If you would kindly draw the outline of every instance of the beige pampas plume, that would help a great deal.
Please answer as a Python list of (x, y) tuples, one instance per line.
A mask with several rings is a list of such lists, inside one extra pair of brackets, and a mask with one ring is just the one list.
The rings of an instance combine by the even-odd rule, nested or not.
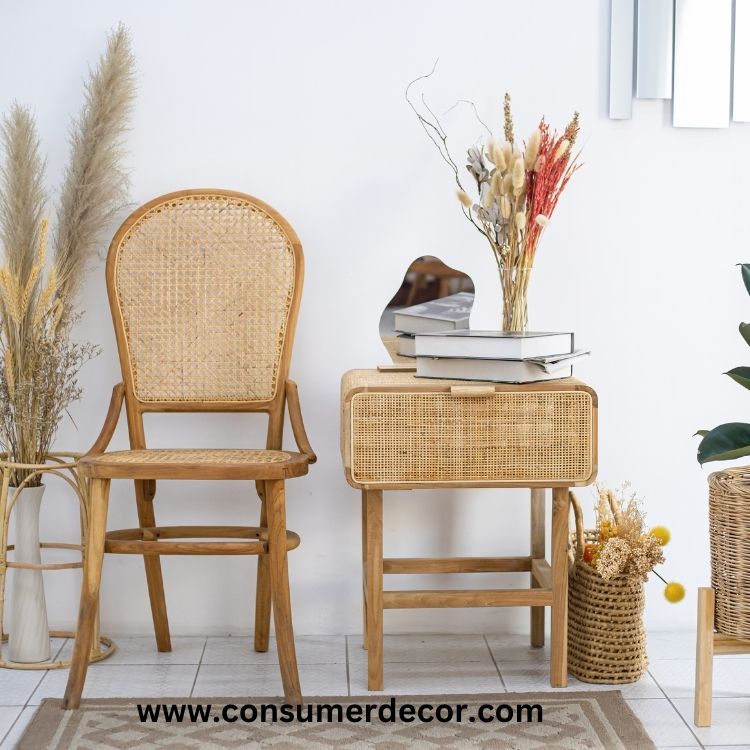
[(508, 166), (504, 150), (494, 139), (490, 139), (489, 146), (490, 158), (496, 166), (499, 171), (505, 171)]
[(25, 282), (35, 261), (38, 234), (46, 199), (46, 192), (44, 188), (44, 163), (39, 152), (39, 142), (34, 120), (29, 110), (14, 103), (3, 120), (0, 130), (0, 140), (5, 159), (0, 166), (0, 245), (4, 250), (9, 273)]
[(535, 219), (535, 221), (541, 228), (545, 228), (549, 224), (550, 218), (543, 214), (538, 214)]
[(65, 171), (60, 196), (57, 227), (54, 239), (55, 263), (58, 270), (59, 293), (66, 302), (64, 315), (68, 316), (88, 265), (99, 252), (102, 234), (127, 202), (128, 178), (120, 162), (124, 151), (123, 141), (134, 99), (134, 60), (128, 31), (121, 24), (109, 36), (106, 50), (85, 85), (86, 98), (79, 118), (74, 122), (70, 138), (70, 161)]
[(517, 212), (515, 217), (515, 221), (517, 228), (521, 231), (525, 230), (526, 224), (526, 217), (525, 213)]
[(465, 191), (461, 190), (457, 190), (456, 193), (457, 197), (464, 207), (469, 208), (474, 204), (471, 198)]
[(539, 130), (535, 129), (529, 139), (524, 156), (524, 163), (527, 170), (532, 170), (536, 162), (539, 150), (540, 140), (541, 135)]
[(553, 157), (553, 161), (556, 161), (561, 158), (565, 156), (568, 152), (570, 147), (570, 143), (567, 139), (563, 139), (558, 146)]

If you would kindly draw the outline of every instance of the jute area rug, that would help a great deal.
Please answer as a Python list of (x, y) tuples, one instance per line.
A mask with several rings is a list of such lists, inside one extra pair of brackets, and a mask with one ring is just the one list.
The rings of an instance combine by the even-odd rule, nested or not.
[[(142, 750), (153, 748), (216, 750), (244, 748), (268, 748), (287, 750), (300, 748), (362, 750), (373, 748), (380, 750), (416, 750), (473, 748), (519, 750), (656, 750), (644, 729), (618, 691), (605, 692), (527, 693), (481, 695), (396, 696), (397, 708), (409, 704), (468, 704), (461, 723), (380, 721), (375, 718), (369, 723), (315, 723), (225, 722), (221, 719), (196, 722), (140, 722), (136, 704), (185, 704), (187, 699), (92, 699), (84, 701), (77, 711), (63, 711), (59, 700), (48, 699), (43, 702), (17, 746), (21, 750), (88, 748)], [(499, 705), (538, 704), (543, 708), (542, 721), (519, 721), (483, 723), (470, 720), (483, 704)], [(224, 704), (281, 704), (278, 698), (235, 698), (189, 699), (188, 704), (212, 704), (214, 714), (218, 715)], [(384, 704), (390, 697), (352, 697), (306, 698), (309, 704), (341, 704), (345, 709), (350, 704)]]

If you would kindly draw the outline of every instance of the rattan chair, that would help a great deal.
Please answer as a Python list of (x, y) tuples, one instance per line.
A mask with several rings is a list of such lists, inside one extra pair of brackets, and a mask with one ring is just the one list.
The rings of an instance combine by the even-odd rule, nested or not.
[[(287, 221), (269, 206), (250, 196), (223, 190), (187, 190), (159, 197), (135, 211), (115, 234), (107, 258), (107, 285), (124, 382), (116, 386), (101, 434), (80, 463), (81, 473), (90, 479), (90, 512), (77, 635), (63, 707), (75, 709), (80, 703), (97, 616), (103, 553), (143, 554), (158, 651), (171, 650), (159, 554), (259, 554), (254, 639), (257, 652), (268, 649), (271, 607), (273, 615), (284, 694), (289, 703), (301, 700), (292, 625), (286, 551), (299, 545), (299, 537), (286, 529), (284, 480), (304, 475), (316, 459), (304, 431), (296, 385), (287, 378), (303, 278), (303, 257), (300, 242)], [(157, 481), (171, 479), (254, 480), (261, 503), (259, 527), (213, 526), (157, 527), (153, 507)], [(269, 422), (265, 449), (146, 449), (143, 421), (144, 412), (266, 412)], [(133, 479), (140, 528), (106, 532), (109, 486), (112, 479)], [(131, 450), (105, 453), (125, 401)], [(300, 453), (281, 450), (285, 405), (289, 407), (290, 420)], [(193, 541), (202, 537), (226, 541)]]

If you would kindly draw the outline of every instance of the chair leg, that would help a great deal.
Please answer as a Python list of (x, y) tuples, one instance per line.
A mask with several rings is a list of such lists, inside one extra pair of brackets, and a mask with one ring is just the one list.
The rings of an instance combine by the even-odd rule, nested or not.
[[(545, 489), (535, 488), (531, 490), (530, 535), (530, 556), (535, 559), (545, 559), (546, 552), (545, 533)], [(531, 607), (530, 626), (530, 643), (532, 647), (539, 648), (543, 647), (545, 642), (545, 607)], [(538, 589), (539, 585), (532, 573), (531, 587)]]
[(104, 549), (110, 479), (92, 479), (91, 484), (90, 509), (85, 551), (79, 613), (75, 644), (63, 704), (64, 709), (74, 709), (79, 707), (90, 657), (98, 610), (99, 592)]
[[(254, 644), (255, 651), (264, 652), (268, 650), (269, 642), (271, 607), (271, 592), (270, 563), (268, 554), (262, 554), (258, 556), (257, 575)], [(256, 481), (256, 489), (261, 502), (261, 506), (259, 526), (266, 529), (268, 524), (266, 495), (263, 481)]]
[(284, 480), (272, 480), (266, 482), (265, 488), (268, 523), (268, 552), (275, 632), (279, 662), (285, 698), (288, 703), (299, 704), (302, 699), (299, 681), (293, 630), (287, 560)]
[(565, 488), (553, 488), (551, 577), (552, 581), (551, 644), (551, 670), (550, 681), (552, 687), (567, 687), (567, 632), (568, 610), (568, 566), (569, 518), (570, 509), (569, 490)]
[[(168, 652), (172, 650), (160, 559), (159, 555), (143, 555), (150, 603), (158, 652)], [(157, 484), (152, 480), (135, 480), (135, 489), (138, 517), (141, 528), (156, 526), (153, 504)]]
[(714, 645), (715, 591), (711, 588), (698, 588), (698, 607), (696, 657), (695, 693), (694, 704), (694, 722), (696, 726), (703, 727), (710, 726), (712, 715), (712, 676)]

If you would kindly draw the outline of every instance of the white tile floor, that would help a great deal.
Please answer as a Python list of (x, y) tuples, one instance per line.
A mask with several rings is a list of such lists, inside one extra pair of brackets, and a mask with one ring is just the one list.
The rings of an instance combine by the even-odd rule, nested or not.
[[(282, 694), (273, 642), (267, 654), (254, 653), (251, 638), (218, 638), (174, 637), (172, 653), (158, 654), (151, 638), (117, 638), (118, 651), (108, 660), (90, 667), (84, 697), (268, 696)], [(650, 672), (637, 683), (620, 687), (626, 700), (643, 723), (658, 748), (711, 748), (715, 750), (750, 750), (750, 660), (745, 656), (716, 658), (714, 670), (714, 719), (711, 728), (698, 729), (692, 723), (693, 664), (694, 634), (689, 632), (653, 633), (649, 636)], [(389, 694), (435, 694), (548, 690), (548, 650), (529, 649), (527, 635), (386, 635), (384, 648), (386, 689)], [(366, 655), (361, 646), (361, 636), (303, 636), (296, 638), (301, 682), (306, 695), (365, 695), (366, 691)], [(43, 697), (61, 697), (68, 674), (64, 669), (48, 672), (0, 670), (0, 750), (11, 750)], [(65, 658), (70, 652), (71, 642), (55, 641), (53, 650)], [(587, 685), (571, 678), (569, 690), (610, 689)]]

